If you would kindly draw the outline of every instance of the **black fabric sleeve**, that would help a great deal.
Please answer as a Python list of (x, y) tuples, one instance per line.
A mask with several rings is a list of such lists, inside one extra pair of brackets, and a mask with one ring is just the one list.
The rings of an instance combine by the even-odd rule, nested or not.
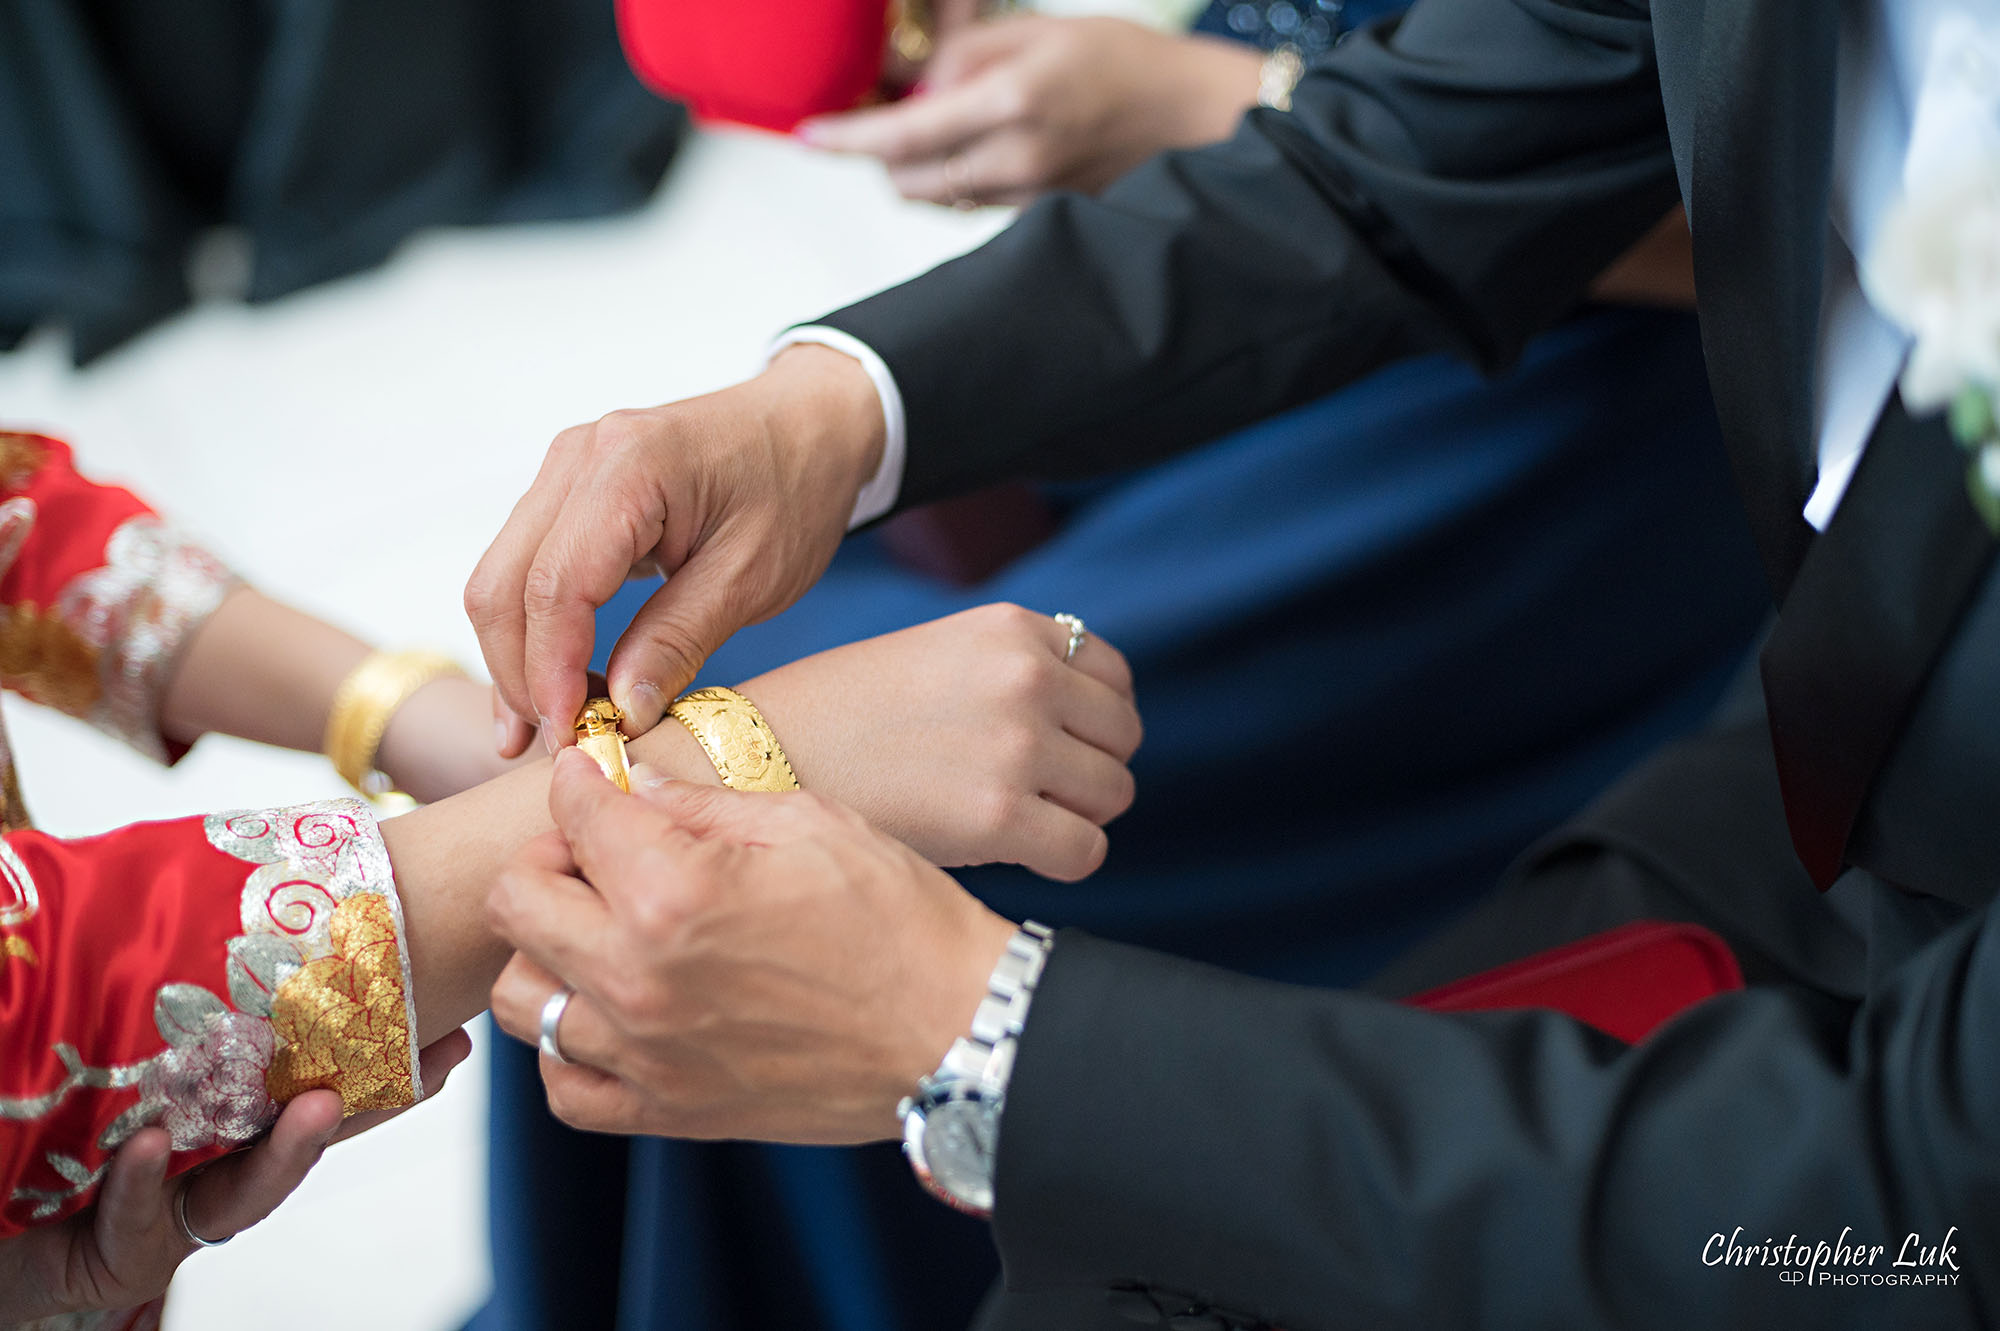
[[(1024, 1036), (1002, 1128), (995, 1223), (1010, 1289), (1144, 1286), (1285, 1328), (1495, 1326), (1569, 1327), (1976, 1326), (2000, 1314), (2000, 1017), (2000, 921), (1983, 912), (1936, 939), (1863, 1004), (1773, 987), (1710, 1000), (1633, 1049), (1546, 1013), (1431, 1015), (1361, 995), (1273, 985), (1069, 933), (1060, 936)], [(1781, 1266), (1706, 1265), (1714, 1242), (1834, 1241), (1887, 1246), (1872, 1266), (1841, 1271), (1955, 1277), (1954, 1285), (1815, 1288), (1780, 1281)], [(1955, 1269), (1892, 1266), (1909, 1232), (1935, 1245), (1955, 1226)]]
[(1010, 477), (1079, 475), (1158, 458), (1332, 389), (1394, 359), (1443, 348), (1499, 368), (1534, 334), (1574, 306), (1589, 281), (1678, 198), (1646, 6), (1621, 0), (1426, 0), (1402, 18), (1350, 38), (1300, 81), (1292, 112), (1253, 111), (1227, 144), (1155, 158), (1096, 198), (1065, 194), (1044, 199), (985, 247), (822, 320), (874, 346), (895, 374), (908, 413), (910, 452), (901, 502), (905, 507)]

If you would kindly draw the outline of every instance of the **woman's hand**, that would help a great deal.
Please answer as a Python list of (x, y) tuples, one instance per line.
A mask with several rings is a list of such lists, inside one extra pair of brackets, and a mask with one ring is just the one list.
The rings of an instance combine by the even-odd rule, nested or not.
[(422, 803), (433, 803), (493, 778), (519, 764), (533, 732), (525, 727), (515, 728), (512, 713), (504, 709), (493, 686), (456, 676), (436, 679), (412, 694), (391, 716), (377, 752), (377, 765), (400, 789)]
[(180, 1263), (195, 1250), (179, 1233), (175, 1212), (181, 1190), (186, 1189), (186, 1221), (194, 1234), (216, 1238), (228, 1237), (261, 1221), (298, 1186), (340, 1126), (341, 1101), (332, 1091), (314, 1091), (290, 1101), (270, 1134), (256, 1146), (174, 1179), (167, 1178), (170, 1149), (166, 1131), (156, 1127), (142, 1129), (116, 1154), (95, 1207), (63, 1222), (38, 1228), (0, 1243), (0, 1325), (66, 1313), (132, 1307), (162, 1295)]
[(1047, 615), (998, 603), (809, 657), (742, 684), (782, 741), (803, 786), (846, 804), (938, 865), (1017, 862), (1048, 877), (1074, 881), (1097, 869), (1107, 851), (1104, 825), (1129, 807), (1135, 791), (1128, 763), (1142, 736), (1129, 667), (1117, 649), (1092, 634), (1066, 665), (1067, 630)]
[(898, 103), (808, 120), (797, 133), (815, 147), (879, 157), (904, 196), (945, 204), (1020, 203), (1056, 187), (1093, 191), (1166, 148), (1200, 145), (1227, 137), (1244, 111), (1257, 101), (1262, 53), (1221, 39), (1171, 36), (1120, 19), (1012, 16), (942, 35), (920, 92)]
[[(181, 1235), (175, 1210), (186, 1191), (185, 1216), (190, 1231), (205, 1238), (225, 1239), (262, 1221), (296, 1189), (330, 1143), (345, 1140), (403, 1111), (398, 1110), (356, 1115), (343, 1121), (340, 1096), (330, 1091), (311, 1091), (288, 1102), (269, 1134), (251, 1147), (174, 1178), (168, 1178), (170, 1148), (166, 1131), (152, 1126), (134, 1135), (115, 1155), (94, 1207), (73, 1217), (0, 1242), (0, 1327), (66, 1313), (135, 1307), (163, 1295), (178, 1266), (195, 1250)], [(441, 1089), (448, 1075), (470, 1052), (470, 1036), (460, 1030), (429, 1045), (421, 1053), (419, 1075), (428, 1095)]]

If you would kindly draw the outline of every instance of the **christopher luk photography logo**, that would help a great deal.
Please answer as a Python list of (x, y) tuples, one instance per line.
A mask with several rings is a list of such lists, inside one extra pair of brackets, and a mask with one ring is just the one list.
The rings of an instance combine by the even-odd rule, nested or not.
[(1728, 1234), (1713, 1233), (1700, 1251), (1704, 1266), (1775, 1268), (1780, 1282), (1810, 1287), (1904, 1286), (1955, 1286), (1959, 1279), (1958, 1244), (1961, 1235), (1955, 1225), (1938, 1238), (1911, 1231), (1894, 1245), (1857, 1240), (1851, 1227), (1844, 1227), (1835, 1241), (1801, 1239), (1796, 1233), (1781, 1241), (1771, 1238), (1746, 1242), (1741, 1225)]

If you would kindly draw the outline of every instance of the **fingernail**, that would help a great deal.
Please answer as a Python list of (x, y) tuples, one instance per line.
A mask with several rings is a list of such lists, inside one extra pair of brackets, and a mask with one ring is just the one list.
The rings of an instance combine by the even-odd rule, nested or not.
[(669, 783), (673, 779), (656, 767), (648, 763), (638, 763), (631, 768), (630, 776), (634, 784), (654, 790)]
[(634, 738), (647, 732), (661, 720), (665, 712), (665, 701), (662, 691), (652, 681), (642, 680), (629, 687), (627, 702), (620, 708), (625, 714), (627, 736)]
[(553, 757), (558, 753), (561, 747), (558, 742), (556, 731), (549, 721), (538, 713), (537, 718), (538, 727), (548, 753)]
[(509, 747), (510, 729), (505, 719), (496, 717), (494, 721), (494, 735), (496, 752), (504, 754)]
[(817, 146), (823, 141), (823, 132), (821, 126), (813, 121), (805, 121), (798, 124), (794, 129), (793, 133), (796, 138), (810, 145)]

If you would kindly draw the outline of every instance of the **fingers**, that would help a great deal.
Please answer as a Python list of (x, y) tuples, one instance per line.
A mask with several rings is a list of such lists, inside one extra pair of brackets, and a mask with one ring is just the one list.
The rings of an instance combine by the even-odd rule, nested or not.
[(687, 563), (643, 604), (612, 649), (606, 673), (612, 699), (627, 716), (626, 733), (632, 737), (645, 733), (661, 720), (669, 701), (692, 681), (704, 662), (749, 616), (738, 608), (745, 566), (728, 541), (719, 539), (696, 552)]
[(1045, 22), (1037, 15), (1020, 14), (971, 25), (947, 36), (925, 69), (925, 84), (934, 87), (950, 87), (965, 81), (996, 62), (1024, 49), (1035, 47)]
[(523, 581), (524, 635), (522, 667), (532, 705), (547, 735), (554, 733), (556, 747), (568, 743), (570, 724), (585, 700), (587, 670), (593, 647), (596, 611), (621, 589), (634, 562), (650, 553), (664, 535), (665, 512), (634, 507), (643, 501), (618, 497), (610, 484), (585, 477), (578, 490), (608, 492), (589, 503), (581, 493), (558, 513), (537, 551)]
[(486, 667), (505, 704), (519, 718), (535, 716), (523, 666), (525, 611), (523, 591), (534, 558), (572, 486), (573, 474), (593, 427), (579, 426), (563, 432), (555, 438), (530, 488), (516, 504), (468, 581), (463, 606), (478, 636)]
[(1123, 763), (1130, 760), (1143, 739), (1143, 722), (1129, 695), (1119, 692), (1097, 679), (1072, 670), (1065, 675), (1056, 704), (1062, 727), (1069, 734)]
[(955, 149), (891, 165), (889, 172), (892, 183), (905, 198), (947, 205), (966, 203), (995, 204), (1018, 204), (1027, 202), (1050, 183), (1040, 135), (1025, 128), (1002, 126)]
[(1108, 851), (1108, 837), (1100, 826), (1048, 799), (1038, 799), (1030, 803), (1020, 822), (1022, 843), (1029, 848), (1021, 863), (1033, 872), (1058, 881), (1073, 882), (1088, 876), (1101, 866)]
[[(1067, 662), (1075, 671), (1101, 682), (1130, 700), (1134, 695), (1133, 678), (1129, 664), (1123, 654), (1107, 640), (1096, 634), (1086, 631), (1083, 641)], [(1041, 635), (1060, 659), (1067, 652), (1070, 636), (1069, 629), (1051, 616)]]
[(169, 1196), (166, 1181), (171, 1146), (166, 1132), (154, 1126), (140, 1130), (116, 1152), (99, 1197), (95, 1225), (100, 1247), (115, 1267), (124, 1254), (145, 1240), (164, 1220)]
[(739, 791), (669, 778), (643, 763), (634, 773), (633, 791), (650, 807), (666, 815), (672, 825), (694, 838), (720, 840), (746, 846), (774, 845), (796, 838), (822, 809), (819, 802), (804, 794)]
[(813, 145), (830, 151), (868, 155), (894, 167), (938, 158), (1012, 122), (1021, 113), (1020, 99), (1001, 80), (988, 78), (923, 93), (889, 105), (812, 120), (801, 126), (800, 135)]
[(646, 1103), (634, 1087), (617, 1077), (583, 1064), (560, 1064), (542, 1058), (540, 1067), (551, 1112), (567, 1125), (587, 1131), (633, 1134), (645, 1127)]
[(502, 871), (488, 897), (488, 918), (493, 930), (518, 950), (560, 975), (585, 975), (591, 970), (593, 961), (603, 956), (616, 926), (602, 897), (576, 878), (515, 860)]
[(1096, 746), (1065, 736), (1053, 750), (1040, 777), (1043, 797), (1097, 825), (1108, 823), (1129, 809), (1135, 794), (1134, 778), (1125, 763)]
[(301, 1183), (340, 1127), (342, 1107), (339, 1095), (331, 1091), (319, 1090), (301, 1094), (286, 1105), (268, 1136), (248, 1150), (221, 1159), (191, 1175), (187, 1182), (186, 1218), (190, 1229), (200, 1237), (219, 1241), (261, 1222)]
[[(472, 1047), (471, 1035), (461, 1028), (439, 1039), (420, 1050), (418, 1076), (422, 1097), (427, 1100), (442, 1091), (451, 1072), (470, 1055)], [(412, 1105), (398, 1108), (365, 1112), (345, 1117), (332, 1139), (335, 1144), (354, 1138), (406, 1112)]]
[(518, 757), (526, 750), (536, 733), (534, 724), (509, 707), (496, 685), (492, 691), (492, 703), (496, 750), (501, 758), (510, 759)]
[(492, 991), (492, 1013), (501, 1029), (530, 1046), (539, 1046), (541, 1035), (541, 1015), (549, 1000), (564, 988), (572, 989), (573, 996), (565, 1007), (557, 1031), (557, 1043), (564, 1057), (573, 1062), (613, 1072), (620, 1043), (586, 985), (570, 983), (529, 957), (517, 954), (503, 970)]

